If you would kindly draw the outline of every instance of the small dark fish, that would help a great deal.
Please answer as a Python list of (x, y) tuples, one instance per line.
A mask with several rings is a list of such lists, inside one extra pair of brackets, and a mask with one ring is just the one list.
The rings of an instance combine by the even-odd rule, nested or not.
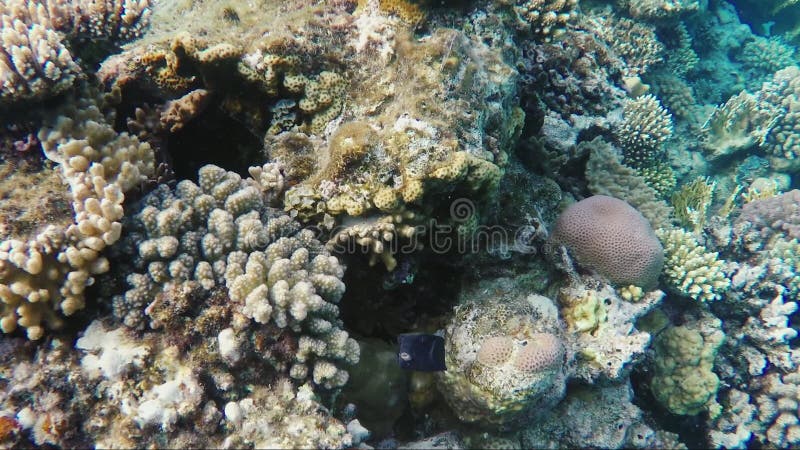
[(446, 371), (445, 358), (444, 340), (442, 336), (431, 334), (424, 334), (410, 333), (408, 334), (399, 334), (398, 339), (399, 348), (398, 355), (398, 363), (401, 369), (427, 372), (440, 371)]

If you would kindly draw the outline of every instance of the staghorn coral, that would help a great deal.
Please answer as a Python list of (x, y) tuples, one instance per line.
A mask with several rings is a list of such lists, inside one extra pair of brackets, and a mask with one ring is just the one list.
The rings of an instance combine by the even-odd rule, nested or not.
[[(126, 258), (126, 251), (136, 255), (127, 281), (131, 288), (124, 293), (113, 298), (114, 313), (129, 326), (143, 328), (148, 317), (152, 328), (157, 328), (174, 319), (168, 317), (176, 292), (185, 292), (194, 297), (212, 298), (216, 287), (226, 292), (237, 314), (258, 324), (305, 333), (298, 337), (288, 372), (295, 379), (312, 379), (315, 383), (329, 388), (342, 386), (347, 381), (347, 372), (335, 366), (336, 361), (357, 362), (359, 346), (341, 329), (336, 304), (344, 293), (343, 270), (334, 256), (330, 256), (309, 230), (303, 230), (287, 215), (265, 205), (281, 184), (268, 174), (276, 172), (268, 165), (250, 170), (252, 178), (244, 179), (233, 173), (208, 164), (199, 170), (198, 185), (184, 179), (173, 191), (163, 185), (142, 200), (139, 211), (129, 222), (119, 257)], [(238, 362), (236, 333), (227, 332), (219, 338), (227, 344), (229, 359)]]
[(679, 293), (700, 301), (710, 301), (719, 300), (730, 285), (730, 281), (724, 271), (724, 261), (719, 259), (717, 252), (710, 252), (695, 239), (692, 234), (681, 229), (661, 229), (656, 232), (664, 247), (665, 258), (664, 271), (668, 285)]
[(556, 308), (550, 299), (537, 295), (521, 296), (511, 294), (502, 299), (467, 301), (457, 307), (445, 333), (445, 349), (447, 371), (437, 373), (437, 383), (448, 404), (462, 421), (492, 424), (510, 424), (523, 420), (556, 403), (563, 397), (566, 379), (566, 366), (569, 359)]
[(595, 195), (571, 205), (560, 214), (553, 227), (551, 236), (554, 242), (564, 245), (568, 248), (579, 264), (591, 268), (618, 285), (634, 285), (647, 288), (654, 285), (661, 271), (664, 257), (663, 250), (649, 223), (638, 211), (622, 200), (602, 195)]
[(63, 324), (58, 312), (68, 316), (83, 308), (85, 303), (84, 290), (95, 281), (93, 277), (109, 270), (109, 261), (99, 253), (119, 239), (122, 226), (124, 193), (138, 186), (154, 171), (154, 155), (150, 146), (125, 133), (117, 134), (109, 123), (114, 115), (104, 116), (90, 94), (83, 99), (62, 111), (62, 115), (38, 133), (47, 158), (58, 164), (57, 170), (68, 185), (73, 216), (66, 228), (52, 225), (33, 232), (23, 239), (7, 239), (0, 243), (0, 288), (2, 292), (2, 327), (4, 332), (11, 332), (18, 326), (26, 328), (30, 339), (39, 339), (44, 331), (42, 320), (51, 328), (58, 328)]

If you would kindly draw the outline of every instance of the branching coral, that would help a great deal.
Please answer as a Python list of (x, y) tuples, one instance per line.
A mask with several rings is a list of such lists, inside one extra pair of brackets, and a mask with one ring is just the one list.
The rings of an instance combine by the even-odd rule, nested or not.
[(718, 259), (718, 253), (710, 252), (695, 239), (692, 234), (681, 229), (661, 229), (656, 232), (663, 244), (666, 258), (664, 263), (666, 279), (671, 288), (698, 301), (711, 301), (720, 299), (722, 295), (730, 286), (730, 281), (723, 269), (724, 261)]
[(722, 105), (716, 107), (703, 125), (703, 146), (708, 158), (713, 160), (720, 157), (727, 156), (755, 145), (763, 145), (771, 129), (778, 119), (778, 110), (773, 106), (744, 91), (730, 98)]
[(61, 38), (126, 40), (139, 36), (147, 22), (150, 12), (151, 0), (100, 1), (84, 0), (73, 1), (57, 0), (9, 0), (0, 4), (0, 92), (0, 107), (22, 101), (42, 99), (59, 94), (69, 89), (81, 74), (81, 70), (64, 44)]
[(625, 75), (629, 77), (639, 76), (647, 72), (648, 68), (661, 60), (664, 47), (655, 34), (654, 27), (625, 18), (615, 16), (609, 11), (601, 13), (587, 14), (583, 24), (590, 32), (594, 33), (611, 48), (612, 52), (618, 57), (623, 59), (626, 64)]
[(633, 169), (622, 164), (620, 155), (612, 146), (600, 138), (596, 138), (591, 141), (579, 144), (592, 150), (586, 168), (586, 176), (590, 190), (595, 194), (606, 195), (624, 200), (635, 207), (650, 223), (654, 230), (671, 225), (672, 208), (660, 199), (658, 192), (648, 185), (644, 179)]
[[(308, 230), (300, 231), (298, 225), (286, 215), (264, 205), (267, 199), (280, 184), (267, 175), (274, 172), (269, 165), (251, 169), (252, 178), (244, 180), (235, 174), (210, 165), (200, 169), (198, 185), (186, 180), (179, 183), (174, 193), (164, 185), (143, 199), (141, 209), (130, 223), (122, 248), (137, 253), (132, 272), (126, 278), (132, 289), (113, 299), (115, 314), (130, 326), (143, 327), (146, 316), (150, 317), (152, 327), (162, 326), (169, 318), (162, 318), (158, 312), (170, 306), (166, 301), (175, 296), (174, 291), (210, 291), (224, 286), (239, 314), (260, 324), (275, 326), (279, 329), (307, 330), (297, 341), (290, 373), (296, 379), (312, 378), (315, 383), (329, 387), (339, 387), (347, 381), (347, 373), (333, 365), (336, 360), (353, 362), (358, 360), (358, 346), (340, 327), (336, 304), (344, 293), (343, 270), (336, 259), (330, 256)], [(228, 352), (236, 361), (234, 349)]]
[(42, 320), (55, 329), (61, 325), (56, 312), (71, 315), (85, 306), (84, 291), (94, 280), (94, 276), (109, 271), (109, 262), (99, 253), (119, 239), (122, 227), (124, 193), (140, 185), (154, 170), (154, 155), (150, 146), (125, 133), (117, 134), (108, 122), (112, 117), (103, 115), (89, 94), (86, 99), (77, 102), (53, 123), (40, 131), (40, 138), (47, 157), (58, 164), (58, 170), (68, 184), (74, 217), (71, 224), (65, 229), (51, 226), (29, 237), (27, 241), (16, 239), (2, 241), (0, 255), (0, 289), (2, 293), (2, 330), (10, 333), (17, 325), (27, 328), (29, 338), (38, 340), (43, 334)]
[(659, 159), (663, 154), (663, 145), (673, 134), (672, 115), (663, 107), (655, 96), (649, 94), (625, 101), (623, 112), (623, 120), (615, 131), (617, 138), (621, 145), (625, 163), (634, 167), (641, 167), (646, 166)]

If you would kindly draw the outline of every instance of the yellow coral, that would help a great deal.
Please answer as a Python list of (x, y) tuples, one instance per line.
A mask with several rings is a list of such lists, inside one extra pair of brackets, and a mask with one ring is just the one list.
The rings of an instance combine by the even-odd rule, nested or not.
[(378, 190), (373, 197), (372, 200), (375, 207), (382, 211), (389, 212), (397, 209), (400, 204), (400, 200), (397, 193), (392, 188), (385, 187)]
[(598, 329), (601, 323), (607, 321), (607, 313), (603, 303), (595, 290), (585, 290), (583, 296), (579, 297), (571, 297), (571, 290), (562, 290), (559, 294), (558, 300), (562, 306), (561, 313), (570, 330), (580, 332), (592, 332)]

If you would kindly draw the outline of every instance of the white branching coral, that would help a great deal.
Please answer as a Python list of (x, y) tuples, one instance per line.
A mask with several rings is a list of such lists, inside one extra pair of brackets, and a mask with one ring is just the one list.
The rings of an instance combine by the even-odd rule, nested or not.
[(677, 229), (662, 229), (655, 231), (664, 246), (665, 257), (664, 272), (668, 285), (678, 292), (700, 301), (711, 301), (720, 299), (722, 294), (730, 287), (730, 281), (723, 270), (724, 262), (718, 258), (718, 252), (708, 252), (688, 231)]
[[(336, 364), (358, 362), (358, 345), (342, 328), (336, 305), (344, 292), (343, 268), (314, 237), (312, 231), (304, 230), (285, 213), (267, 206), (267, 202), (284, 183), (277, 166), (267, 164), (249, 169), (254, 178), (243, 179), (238, 175), (212, 165), (201, 167), (197, 184), (187, 180), (180, 182), (174, 191), (163, 185), (142, 200), (141, 209), (128, 224), (130, 230), (119, 249), (119, 259), (130, 258), (125, 252), (135, 252), (134, 266), (127, 278), (130, 290), (113, 298), (114, 314), (131, 327), (144, 328), (148, 318), (153, 329), (162, 326), (177, 293), (188, 292), (201, 298), (210, 296), (216, 289), (226, 292), (236, 312), (243, 320), (288, 330), (296, 334), (296, 347), (289, 373), (295, 379), (311, 378), (316, 384), (330, 388), (343, 386), (349, 375)], [(246, 326), (241, 324), (230, 331), (222, 331), (218, 337), (219, 345), (232, 364), (239, 360), (241, 338), (236, 334)]]
[(9, 332), (20, 326), (26, 328), (29, 339), (39, 339), (43, 334), (43, 323), (56, 329), (63, 324), (56, 312), (69, 316), (84, 307), (84, 290), (94, 282), (94, 276), (109, 271), (109, 262), (100, 253), (120, 238), (122, 225), (124, 193), (137, 186), (154, 173), (154, 155), (149, 145), (125, 133), (117, 134), (109, 123), (113, 117), (105, 117), (90, 97), (78, 102), (51, 125), (42, 129), (39, 134), (46, 157), (58, 164), (58, 170), (68, 185), (74, 214), (74, 222), (66, 228), (48, 227), (26, 241), (11, 239), (0, 243), (0, 308), (3, 332)]
[(13, 1), (0, 3), (0, 107), (22, 100), (37, 100), (61, 93), (69, 89), (81, 73), (81, 69), (74, 61), (69, 51), (61, 41), (60, 35), (50, 27), (48, 23), (39, 23), (39, 16), (33, 15), (41, 11), (32, 11)]
[(81, 74), (81, 70), (62, 40), (66, 38), (78, 38), (128, 40), (140, 35), (149, 17), (152, 0), (80, 0), (76, 1), (58, 0), (6, 0), (0, 4), (0, 107), (21, 101), (39, 100), (59, 94), (69, 89)]
[(671, 137), (673, 132), (672, 115), (663, 107), (655, 96), (649, 94), (628, 100), (625, 104), (623, 110), (623, 120), (615, 131), (622, 148), (626, 162), (632, 163), (637, 166), (644, 166), (656, 158), (663, 144)]

